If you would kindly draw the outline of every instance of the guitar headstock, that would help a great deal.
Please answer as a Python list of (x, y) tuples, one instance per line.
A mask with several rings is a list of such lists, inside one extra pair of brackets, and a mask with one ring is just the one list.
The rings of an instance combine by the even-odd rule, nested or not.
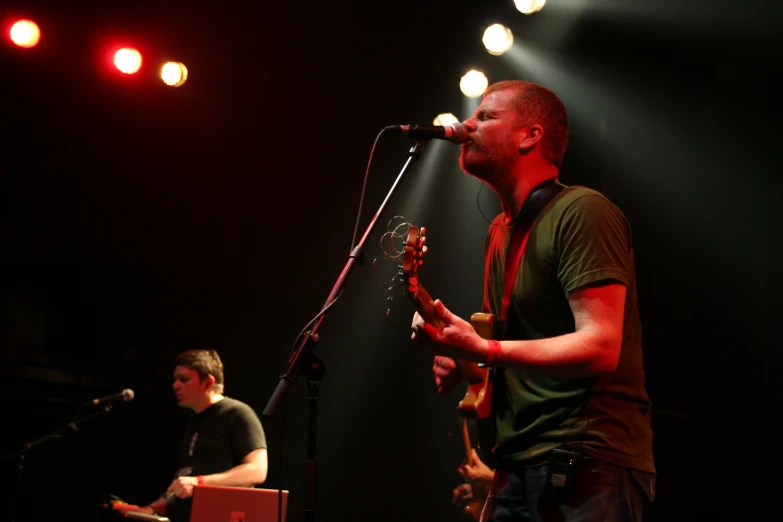
[(408, 238), (405, 247), (401, 274), (408, 295), (415, 295), (419, 289), (419, 278), (418, 273), (419, 269), (423, 263), (423, 257), (427, 250), (425, 245), (426, 237), (426, 227), (421, 228), (411, 225), (409, 229)]

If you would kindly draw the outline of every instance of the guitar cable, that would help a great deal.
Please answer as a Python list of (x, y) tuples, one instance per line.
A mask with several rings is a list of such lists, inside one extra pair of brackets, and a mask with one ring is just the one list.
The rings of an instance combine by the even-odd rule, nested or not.
[[(585, 426), (580, 438), (579, 442), (578, 451), (582, 453), (583, 443), (587, 434), (592, 414), (588, 414), (586, 419)], [(588, 410), (590, 394), (587, 390), (584, 405), (584, 410)]]
[[(592, 414), (588, 414), (585, 422), (585, 426), (581, 434), (578, 445), (575, 449), (579, 454), (584, 455), (583, 448), (583, 444), (587, 434)], [(590, 395), (590, 390), (585, 391), (586, 396), (583, 403), (584, 410), (588, 410)], [(561, 447), (565, 444), (569, 443), (562, 443)]]

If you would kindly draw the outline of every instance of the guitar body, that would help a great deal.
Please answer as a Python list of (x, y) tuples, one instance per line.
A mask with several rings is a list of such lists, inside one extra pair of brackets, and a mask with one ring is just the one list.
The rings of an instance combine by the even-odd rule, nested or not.
[(479, 522), (481, 518), (481, 514), (485, 503), (488, 492), (478, 492), (477, 489), (487, 489), (480, 486), (472, 485), (474, 497), (462, 508), (462, 513), (474, 520), (475, 522)]
[[(492, 381), (492, 368), (482, 368), (483, 380), (468, 380), (468, 385), (465, 397), (460, 402), (458, 406), (460, 414), (465, 418), (485, 419), (489, 417), (491, 413)], [(494, 315), (486, 313), (474, 313), (471, 317), (470, 322), (478, 334), (485, 339), (492, 339), (494, 331)]]

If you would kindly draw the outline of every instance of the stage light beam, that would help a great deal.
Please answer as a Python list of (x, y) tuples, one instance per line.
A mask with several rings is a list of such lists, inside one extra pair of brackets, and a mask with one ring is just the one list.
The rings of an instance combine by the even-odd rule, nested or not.
[(503, 25), (498, 23), (488, 26), (482, 37), (482, 41), (487, 51), (492, 55), (497, 56), (501, 55), (510, 49), (513, 43), (513, 34), (511, 30)]
[(482, 95), (488, 86), (488, 79), (482, 72), (475, 70), (470, 70), (460, 79), (460, 89), (465, 96), (474, 98)]
[(161, 78), (166, 85), (178, 87), (186, 82), (188, 75), (188, 71), (186, 66), (180, 62), (166, 62), (161, 69)]
[(13, 24), (10, 30), (10, 39), (18, 46), (24, 48), (31, 48), (38, 44), (41, 35), (40, 30), (36, 23), (30, 20), (19, 20)]
[(458, 123), (459, 121), (457, 117), (451, 113), (441, 113), (434, 118), (433, 123), (434, 125), (445, 126), (450, 125), (454, 123)]
[(123, 48), (115, 52), (114, 63), (118, 70), (126, 74), (131, 74), (135, 73), (140, 69), (142, 62), (141, 54), (136, 49), (130, 48)]

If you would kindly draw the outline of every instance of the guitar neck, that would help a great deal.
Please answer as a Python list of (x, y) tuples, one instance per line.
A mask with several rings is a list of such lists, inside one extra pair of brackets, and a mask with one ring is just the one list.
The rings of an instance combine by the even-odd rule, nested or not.
[(467, 419), (463, 418), (462, 423), (463, 441), (465, 448), (466, 462), (472, 465), (472, 447), (470, 439), (469, 428), (468, 429)]
[(426, 322), (430, 323), (439, 328), (444, 326), (442, 322), (436, 317), (434, 309), (434, 301), (422, 285), (418, 285), (416, 292), (410, 295), (410, 298), (414, 304), (416, 310)]

